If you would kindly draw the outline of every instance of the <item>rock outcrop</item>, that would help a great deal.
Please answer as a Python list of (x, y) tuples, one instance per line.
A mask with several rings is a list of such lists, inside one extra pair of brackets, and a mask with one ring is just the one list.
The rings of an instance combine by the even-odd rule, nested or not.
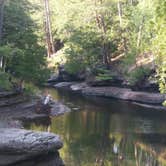
[(70, 86), (71, 90), (74, 91), (80, 91), (87, 87), (88, 85), (87, 84), (83, 82), (84, 83), (76, 83)]
[(64, 105), (56, 101), (51, 101), (49, 105), (50, 109), (50, 112), (46, 114), (45, 111), (40, 113), (36, 113), (37, 105), (37, 101), (41, 99), (39, 97), (31, 99), (27, 97), (22, 94), (17, 94), (13, 92), (0, 92), (0, 166), (4, 166), (8, 165), (19, 166), (60, 166), (64, 165), (59, 155), (58, 149), (62, 148), (62, 142), (58, 136), (54, 134), (43, 132), (35, 132), (21, 129), (26, 122), (32, 122), (41, 121), (50, 122), (50, 115), (55, 116), (65, 113), (70, 111), (70, 109)]
[[(83, 95), (98, 96), (103, 97), (107, 97), (119, 99), (125, 100), (142, 103), (150, 104), (161, 105), (166, 99), (166, 94), (155, 93), (138, 91), (133, 91), (132, 89), (126, 88), (115, 87), (111, 86), (106, 86), (96, 87), (88, 86), (86, 83), (66, 82), (65, 83), (66, 86), (60, 86), (62, 87), (55, 85), (54, 87), (58, 88), (62, 88), (64, 87), (69, 89), (70, 90), (74, 91), (78, 91), (82, 93)], [(63, 82), (62, 85), (64, 85), (64, 84)], [(60, 83), (57, 84), (60, 85)]]
[(63, 114), (71, 111), (68, 107), (63, 104), (60, 103), (56, 101), (54, 101), (54, 103), (53, 101), (51, 105), (50, 103), (51, 109), (51, 114), (50, 112), (51, 116), (55, 116), (62, 115)]
[(0, 98), (2, 98), (14, 96), (18, 95), (18, 93), (11, 91), (0, 91)]
[(152, 104), (162, 104), (165, 99), (166, 101), (166, 94), (154, 93), (143, 92), (133, 91), (131, 89), (115, 87), (88, 87), (82, 90), (83, 95), (84, 94), (89, 95), (99, 96), (108, 97), (112, 97), (114, 98), (126, 100), (139, 102), (143, 103)]
[(55, 88), (64, 88), (62, 89), (67, 88), (68, 88), (72, 85), (76, 83), (77, 82), (61, 82), (54, 85)]
[(37, 156), (50, 153), (57, 153), (58, 149), (62, 148), (63, 145), (61, 140), (60, 137), (54, 134), (49, 133), (45, 132), (37, 132), (29, 131), (21, 129), (12, 129), (14, 128), (8, 129), (4, 128), (6, 129), (1, 128), (0, 131), (0, 139), (1, 137), (0, 146), (0, 165), (6, 166), (5, 165), (13, 164), (19, 161), (23, 161), (34, 157)]

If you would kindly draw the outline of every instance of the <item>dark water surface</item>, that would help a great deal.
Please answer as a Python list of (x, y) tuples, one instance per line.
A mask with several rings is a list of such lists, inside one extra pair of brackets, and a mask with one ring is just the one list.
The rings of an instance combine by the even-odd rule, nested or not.
[(51, 124), (48, 122), (26, 124), (26, 128), (35, 130), (46, 131), (50, 131), (60, 135), (64, 142), (64, 147), (60, 150), (60, 154), (66, 165), (67, 166), (166, 166), (166, 113), (156, 111), (140, 107), (128, 102), (120, 101), (112, 99), (89, 97), (84, 97), (71, 92), (58, 91), (54, 89), (49, 89), (50, 92), (53, 98), (62, 102), (71, 108), (73, 112), (57, 117), (53, 117), (51, 120)]

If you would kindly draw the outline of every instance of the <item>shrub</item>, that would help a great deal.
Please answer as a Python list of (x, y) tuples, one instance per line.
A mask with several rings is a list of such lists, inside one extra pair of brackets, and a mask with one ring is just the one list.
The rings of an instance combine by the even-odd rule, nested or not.
[(25, 83), (25, 94), (28, 95), (35, 95), (39, 94), (40, 91), (34, 84), (30, 83)]
[(76, 73), (84, 70), (85, 68), (85, 64), (82, 63), (78, 61), (74, 60), (70, 61), (68, 61), (65, 65), (65, 69), (68, 73), (72, 74), (76, 74)]
[(96, 79), (99, 81), (108, 81), (112, 79), (112, 77), (110, 73), (110, 70), (104, 69), (105, 68), (100, 68), (96, 70)]
[(163, 103), (163, 106), (166, 107), (166, 99)]
[(142, 80), (147, 76), (149, 75), (150, 71), (150, 69), (148, 68), (141, 67), (134, 70), (134, 71), (129, 74), (129, 81), (131, 85), (134, 85), (138, 82)]
[(10, 90), (12, 86), (9, 80), (9, 76), (10, 78), (9, 74), (5, 73), (1, 71), (0, 72), (0, 89), (6, 90)]
[(112, 79), (112, 77), (110, 75), (106, 74), (99, 74), (97, 77), (96, 75), (96, 79), (99, 81), (108, 81)]

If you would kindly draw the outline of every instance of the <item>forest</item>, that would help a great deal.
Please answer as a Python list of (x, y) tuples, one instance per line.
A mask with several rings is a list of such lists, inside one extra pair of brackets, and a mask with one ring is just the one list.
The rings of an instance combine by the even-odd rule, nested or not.
[(166, 143), (165, 139), (166, 133), (166, 123), (165, 119), (166, 113), (166, 17), (166, 0), (0, 0), (0, 165), (25, 166), (98, 166), (166, 166)]
[(1, 0), (0, 14), (0, 58), (1, 74), (0, 85), (8, 89), (10, 85), (6, 79), (10, 75), (15, 78), (24, 80), (36, 84), (40, 84), (48, 78), (50, 73), (57, 69), (57, 66), (63, 64), (69, 73), (75, 73), (84, 72), (88, 70), (96, 74), (97, 78), (107, 80), (111, 79), (112, 75), (116, 73), (121, 76), (131, 84), (135, 84), (145, 77), (151, 75), (153, 80), (158, 83), (160, 92), (164, 94), (166, 87), (166, 63), (165, 48), (166, 38), (165, 20), (166, 4), (165, 0), (83, 0), (78, 0), (70, 1), (60, 0), (56, 1), (52, 0), (40, 2), (36, 0), (24, 0), (20, 1), (16, 0)]

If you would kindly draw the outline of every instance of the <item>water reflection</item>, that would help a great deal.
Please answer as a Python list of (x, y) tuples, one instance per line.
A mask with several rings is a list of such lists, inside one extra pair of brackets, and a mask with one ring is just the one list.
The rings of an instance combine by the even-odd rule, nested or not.
[(126, 102), (122, 102), (114, 100), (97, 98), (90, 99), (74, 94), (63, 92), (59, 93), (55, 90), (51, 90), (52, 96), (57, 99), (62, 101), (72, 108), (74, 111), (63, 116), (51, 118), (51, 123), (44, 124), (42, 123), (37, 124), (33, 123), (27, 124), (26, 128), (30, 128), (35, 130), (48, 131), (61, 135), (64, 142), (64, 146), (60, 153), (67, 166), (166, 166), (166, 131), (165, 127), (166, 123), (163, 114), (157, 114), (151, 110), (151, 112)]

